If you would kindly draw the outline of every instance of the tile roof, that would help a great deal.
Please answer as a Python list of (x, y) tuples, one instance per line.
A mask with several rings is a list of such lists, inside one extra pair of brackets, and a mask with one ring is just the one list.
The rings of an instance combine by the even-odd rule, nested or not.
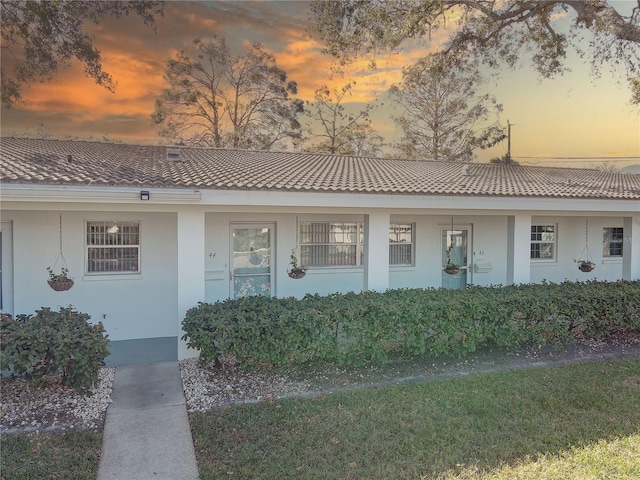
[(76, 185), (274, 191), (456, 195), (567, 198), (640, 199), (640, 175), (607, 173), (600, 170), (472, 164), (394, 159), (341, 156), (318, 153), (272, 152), (180, 147), (180, 160), (167, 160), (167, 147), (78, 141), (3, 137), (0, 141), (0, 183), (11, 183), (47, 185)]

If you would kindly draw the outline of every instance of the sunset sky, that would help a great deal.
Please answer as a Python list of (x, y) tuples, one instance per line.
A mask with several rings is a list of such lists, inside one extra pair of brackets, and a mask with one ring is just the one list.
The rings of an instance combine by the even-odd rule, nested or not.
[[(167, 61), (197, 38), (213, 34), (226, 38), (228, 45), (239, 54), (244, 41), (261, 42), (275, 55), (277, 62), (298, 85), (298, 98), (313, 101), (313, 92), (323, 84), (342, 85), (354, 79), (357, 83), (351, 101), (356, 109), (368, 102), (384, 103), (373, 115), (374, 127), (390, 142), (399, 136), (391, 116), (398, 113), (386, 94), (390, 86), (400, 81), (402, 67), (412, 63), (443, 39), (439, 36), (399, 55), (379, 55), (377, 71), (367, 69), (365, 60), (356, 64), (343, 78), (331, 76), (332, 59), (322, 54), (322, 46), (309, 35), (309, 11), (307, 2), (275, 1), (249, 2), (185, 2), (167, 1), (163, 18), (157, 18), (157, 34), (144, 26), (137, 16), (103, 20), (98, 26), (91, 25), (89, 30), (95, 37), (95, 46), (102, 52), (104, 69), (117, 81), (117, 91), (111, 94), (84, 77), (81, 65), (75, 61), (70, 68), (59, 71), (50, 83), (36, 84), (23, 92), (26, 101), (9, 110), (2, 109), (2, 134), (33, 137), (108, 138), (115, 141), (156, 144), (161, 142), (149, 120), (156, 100), (164, 86), (163, 75)], [(572, 71), (552, 80), (541, 80), (526, 62), (526, 52), (522, 52), (525, 66), (517, 71), (505, 70), (482, 90), (493, 94), (505, 108), (500, 118), (503, 124), (512, 122), (512, 156), (524, 164), (598, 167), (605, 158), (617, 167), (640, 163), (640, 110), (629, 103), (630, 92), (622, 74), (615, 76), (605, 69), (601, 78), (592, 78), (589, 64), (575, 56), (568, 58)], [(478, 156), (480, 161), (505, 154), (507, 147), (506, 142)], [(636, 1), (614, 2), (621, 9), (631, 9)], [(562, 157), (560, 161), (543, 160), (546, 157)]]

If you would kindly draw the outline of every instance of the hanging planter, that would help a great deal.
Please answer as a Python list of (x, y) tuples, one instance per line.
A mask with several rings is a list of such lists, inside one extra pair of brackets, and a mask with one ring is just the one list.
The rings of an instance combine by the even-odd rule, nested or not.
[(290, 257), (290, 262), (291, 268), (287, 272), (288, 276), (293, 279), (302, 279), (306, 275), (307, 267), (302, 266), (298, 265), (298, 261), (295, 253), (295, 249), (292, 249)]
[[(452, 259), (453, 242), (451, 239), (451, 242), (447, 248), (445, 254), (446, 263), (443, 268), (445, 273), (452, 275), (458, 274), (461, 268), (460, 265), (456, 264)], [(453, 216), (452, 218), (451, 232), (453, 232)]]
[(446, 274), (453, 275), (459, 273), (460, 269), (460, 267), (454, 264), (449, 265), (445, 266), (444, 270)]
[(64, 267), (61, 268), (61, 273), (56, 274), (51, 267), (46, 267), (49, 274), (48, 284), (51, 288), (56, 291), (67, 291), (74, 285), (74, 281), (68, 277), (68, 269)]
[(591, 272), (595, 267), (595, 263), (591, 261), (585, 260), (576, 260), (577, 265), (579, 270), (586, 273)]
[(65, 291), (70, 290), (73, 285), (74, 285), (74, 281), (73, 280), (61, 281), (55, 281), (49, 280), (48, 283), (51, 288), (56, 291)]
[(301, 279), (305, 277), (306, 273), (306, 271), (298, 268), (299, 269), (292, 269), (288, 271), (287, 272), (289, 277), (293, 279)]
[[(54, 267), (47, 266), (47, 271), (49, 275), (49, 279), (47, 281), (48, 285), (55, 291), (66, 291), (72, 288), (75, 282), (68, 276), (69, 272), (66, 263), (62, 250), (62, 216), (60, 213), (59, 218), (59, 254), (53, 266)], [(58, 261), (61, 261), (60, 273), (55, 273), (54, 269), (56, 268)]]
[(590, 272), (595, 269), (595, 264), (592, 260), (588, 245), (588, 217), (585, 223), (585, 246), (581, 254), (580, 259), (574, 260), (577, 264), (579, 271), (586, 273)]

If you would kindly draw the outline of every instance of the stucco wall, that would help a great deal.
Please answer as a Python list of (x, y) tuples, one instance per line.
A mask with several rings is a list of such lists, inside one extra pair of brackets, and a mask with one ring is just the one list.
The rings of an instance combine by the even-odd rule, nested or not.
[(228, 298), (230, 294), (229, 265), (230, 259), (230, 229), (232, 224), (245, 225), (265, 223), (275, 225), (274, 253), (271, 258), (271, 264), (274, 269), (273, 295), (301, 297), (308, 293), (328, 294), (340, 291), (361, 291), (363, 284), (363, 267), (355, 268), (323, 269), (309, 270), (305, 278), (297, 280), (290, 278), (287, 274), (291, 250), (296, 248), (296, 229), (297, 221), (363, 221), (363, 215), (301, 215), (281, 213), (277, 214), (262, 213), (258, 214), (242, 213), (207, 213), (205, 217), (206, 225), (205, 277), (206, 281), (205, 296), (206, 301), (211, 302)]
[[(271, 260), (275, 275), (272, 293), (277, 296), (290, 296), (301, 297), (308, 293), (328, 294), (336, 292), (359, 291), (363, 289), (363, 267), (345, 268), (310, 268), (303, 280), (294, 280), (288, 277), (287, 271), (291, 249), (296, 247), (296, 231), (298, 222), (311, 221), (332, 221), (336, 222), (363, 221), (364, 215), (293, 214), (245, 213), (207, 213), (205, 217), (206, 225), (206, 250), (205, 255), (206, 301), (211, 302), (228, 298), (230, 294), (229, 260), (231, 224), (275, 224), (275, 253)], [(442, 261), (441, 230), (450, 228), (451, 217), (415, 214), (411, 215), (391, 215), (391, 222), (415, 224), (415, 264), (411, 266), (394, 266), (389, 269), (389, 288), (436, 288), (442, 286)], [(459, 216), (454, 219), (456, 227), (463, 226), (472, 230), (472, 243), (470, 247), (470, 271), (468, 282), (483, 285), (506, 283), (506, 264), (507, 222), (505, 216)], [(479, 273), (472, 271), (475, 259), (483, 259), (491, 264), (491, 271)]]
[[(80, 311), (90, 314), (93, 322), (102, 320), (111, 340), (177, 336), (176, 315), (177, 311), (176, 294), (176, 215), (164, 213), (108, 212), (63, 212), (63, 253), (71, 276), (75, 283), (71, 291), (57, 292), (48, 287), (46, 266), (53, 266), (59, 252), (59, 211), (2, 211), (2, 221), (13, 221), (13, 238), (14, 314), (32, 313), (43, 305), (56, 309), (62, 306), (72, 305)], [(85, 221), (140, 221), (141, 273), (124, 275), (86, 275), (84, 233)]]
[[(416, 236), (415, 265), (410, 267), (399, 266), (390, 268), (390, 288), (438, 288), (442, 286), (442, 258), (441, 231), (451, 229), (451, 217), (424, 215), (392, 215), (391, 221), (398, 223), (415, 223)], [(471, 244), (469, 248), (469, 268), (467, 283), (482, 285), (505, 283), (506, 275), (506, 263), (507, 223), (505, 216), (454, 216), (454, 228), (468, 228), (471, 235)], [(478, 273), (473, 270), (474, 263), (479, 260), (491, 265), (490, 270)]]
[[(178, 310), (177, 214), (147, 211), (132, 212), (114, 205), (114, 211), (63, 211), (63, 244), (66, 261), (75, 284), (69, 292), (54, 292), (47, 284), (46, 267), (54, 263), (58, 254), (58, 210), (2, 211), (3, 227), (11, 224), (13, 233), (13, 313), (30, 313), (43, 306), (55, 308), (72, 304), (80, 311), (89, 313), (94, 321), (102, 320), (112, 340), (117, 340), (176, 336), (183, 315)], [(202, 265), (204, 277), (204, 301), (212, 302), (230, 297), (230, 225), (271, 224), (274, 229), (271, 263), (274, 269), (273, 294), (280, 297), (289, 296), (301, 297), (308, 293), (328, 294), (336, 292), (361, 291), (364, 285), (364, 267), (310, 269), (302, 280), (288, 278), (289, 256), (297, 241), (297, 224), (306, 221), (364, 222), (364, 212), (344, 214), (279, 212), (271, 214), (265, 206), (259, 214), (234, 211), (204, 213), (204, 255), (199, 248), (192, 252), (194, 265)], [(557, 258), (551, 262), (528, 262), (528, 244), (518, 268), (526, 270), (531, 282), (598, 279), (611, 280), (622, 278), (622, 259), (602, 259), (602, 227), (623, 227), (623, 217), (589, 217), (589, 249), (597, 269), (587, 274), (580, 272), (573, 260), (581, 255), (585, 242), (585, 217), (561, 216), (531, 216), (531, 224), (557, 224)], [(86, 275), (85, 270), (85, 221), (140, 221), (141, 273), (130, 275)], [(390, 267), (388, 281), (389, 288), (441, 287), (442, 283), (442, 231), (451, 227), (451, 217), (422, 211), (390, 215), (390, 222), (415, 224), (415, 265)], [(471, 230), (468, 283), (479, 285), (506, 284), (508, 276), (508, 246), (509, 228), (507, 215), (455, 215), (453, 225)], [(492, 267), (484, 272), (475, 272), (472, 265), (481, 259)], [(528, 236), (528, 219), (522, 232)]]
[[(567, 280), (574, 281), (583, 281), (591, 279), (614, 281), (622, 278), (622, 258), (616, 258), (604, 259), (602, 252), (603, 227), (623, 227), (623, 219), (610, 217), (588, 217), (588, 224), (584, 217), (533, 216), (532, 225), (552, 224), (557, 226), (557, 255), (555, 261), (547, 262), (531, 261), (531, 283), (539, 283), (545, 280), (556, 283)], [(588, 247), (592, 260), (596, 265), (592, 272), (586, 273), (579, 271), (573, 259), (579, 259), (585, 247), (585, 243), (588, 243)], [(585, 234), (588, 229), (588, 239), (585, 238)]]

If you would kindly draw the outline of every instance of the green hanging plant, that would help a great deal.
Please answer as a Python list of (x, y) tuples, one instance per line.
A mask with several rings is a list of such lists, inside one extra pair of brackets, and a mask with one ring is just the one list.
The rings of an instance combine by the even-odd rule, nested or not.
[(294, 279), (299, 279), (303, 278), (306, 274), (308, 267), (303, 266), (299, 265), (297, 257), (295, 253), (295, 249), (292, 248), (290, 258), (290, 268), (287, 272), (289, 276)]
[(458, 273), (460, 270), (460, 265), (453, 262), (451, 257), (452, 255), (453, 243), (448, 246), (448, 247), (445, 253), (446, 265), (445, 263), (444, 269), (445, 273), (453, 275)]
[(55, 273), (52, 267), (48, 266), (47, 271), (49, 275), (48, 283), (50, 287), (54, 290), (59, 291), (65, 291), (70, 289), (74, 284), (74, 282), (68, 275), (69, 272), (67, 268), (61, 267), (60, 273)]

